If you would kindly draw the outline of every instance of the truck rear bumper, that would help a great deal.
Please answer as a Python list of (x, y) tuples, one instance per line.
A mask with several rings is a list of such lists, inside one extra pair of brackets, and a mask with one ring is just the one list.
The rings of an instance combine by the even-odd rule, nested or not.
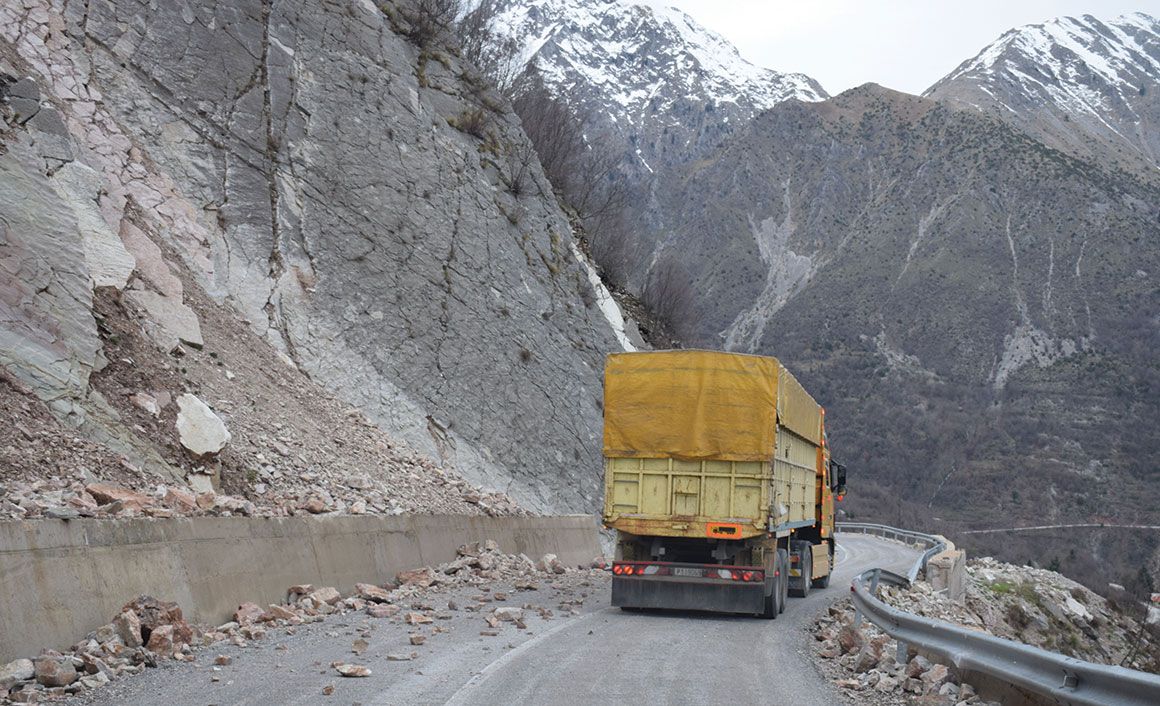
[(757, 614), (764, 610), (764, 582), (747, 584), (724, 581), (697, 579), (683, 579), (667, 577), (619, 577), (613, 576), (611, 606), (631, 608), (652, 608)]

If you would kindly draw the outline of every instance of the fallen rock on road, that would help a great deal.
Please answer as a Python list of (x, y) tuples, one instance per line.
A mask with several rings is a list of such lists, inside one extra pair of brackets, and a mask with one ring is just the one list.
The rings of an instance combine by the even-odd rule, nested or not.
[[(34, 660), (17, 660), (0, 668), (0, 700), (19, 702), (52, 700), (83, 693), (166, 661), (197, 663), (199, 650), (222, 643), (244, 648), (261, 644), (274, 629), (291, 637), (298, 626), (326, 620), (328, 616), (359, 615), (411, 627), (405, 639), (409, 646), (430, 648), (432, 638), (448, 631), (443, 625), (458, 612), (461, 595), (448, 599), (448, 591), (474, 592), (468, 611), (487, 605), (486, 620), (494, 626), (487, 634), (499, 635), (504, 629), (526, 630), (528, 613), (549, 621), (555, 616), (551, 608), (533, 605), (499, 605), (514, 595), (509, 587), (545, 583), (558, 594), (560, 612), (576, 613), (589, 594), (584, 588), (607, 573), (601, 570), (569, 569), (557, 560), (540, 562), (550, 570), (541, 572), (528, 556), (504, 554), (493, 541), (460, 546), (454, 560), (432, 567), (423, 567), (399, 573), (400, 578), (418, 579), (385, 584), (359, 583), (352, 595), (345, 597), (335, 587), (299, 584), (288, 588), (286, 604), (262, 607), (249, 601), (238, 606), (229, 622), (216, 627), (189, 625), (179, 605), (144, 595), (126, 604), (114, 618), (62, 655), (47, 650)], [(370, 677), (370, 667), (339, 661), (331, 666), (345, 677)], [(411, 662), (421, 657), (418, 652), (392, 651), (381, 656), (388, 662)], [(351, 651), (360, 657), (369, 652), (368, 633), (354, 641)], [(209, 659), (216, 671), (231, 666), (233, 658), (219, 653)], [(216, 683), (222, 678), (215, 672), (210, 679)], [(501, 591), (498, 582), (507, 582)]]

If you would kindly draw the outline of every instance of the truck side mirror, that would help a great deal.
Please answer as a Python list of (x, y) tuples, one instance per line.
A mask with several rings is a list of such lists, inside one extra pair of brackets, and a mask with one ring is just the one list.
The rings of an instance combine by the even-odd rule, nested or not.
[(836, 485), (835, 492), (840, 496), (845, 494), (846, 490), (846, 467), (841, 464), (835, 464), (836, 471), (835, 476)]

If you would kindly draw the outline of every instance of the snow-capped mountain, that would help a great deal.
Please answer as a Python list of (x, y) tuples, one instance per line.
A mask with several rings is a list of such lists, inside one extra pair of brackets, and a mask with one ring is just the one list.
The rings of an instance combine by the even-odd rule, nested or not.
[(630, 153), (635, 152), (641, 168), (650, 171), (659, 163), (687, 161), (716, 144), (729, 127), (785, 100), (820, 101), (829, 96), (815, 80), (801, 74), (784, 73), (752, 65), (725, 39), (703, 27), (675, 8), (657, 9), (623, 0), (508, 0), (502, 3), (491, 29), (525, 47), (518, 61), (536, 69), (549, 90), (583, 115), (592, 129), (624, 140)]
[(1142, 159), (1153, 167), (1160, 167), (1160, 20), (1136, 11), (1105, 22), (1086, 14), (1080, 18), (1064, 17), (1011, 30), (929, 89), (924, 95), (963, 107), (972, 107), (996, 114), (1050, 145), (1081, 157), (1128, 167)]

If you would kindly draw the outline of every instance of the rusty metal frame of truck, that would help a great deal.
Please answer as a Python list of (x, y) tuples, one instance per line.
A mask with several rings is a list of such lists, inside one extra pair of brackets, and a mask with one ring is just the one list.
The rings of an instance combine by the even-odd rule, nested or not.
[[(824, 411), (776, 358), (709, 351), (683, 350), (611, 354), (606, 362), (604, 416), (605, 497), (602, 522), (619, 533), (613, 580), (613, 605), (638, 608), (673, 608), (774, 614), (784, 608), (785, 582), (802, 596), (812, 586), (826, 586), (833, 562), (834, 498), (836, 487), (826, 440)], [(665, 565), (704, 570), (728, 565), (760, 574), (760, 583), (707, 575), (664, 575)], [(616, 573), (633, 562), (642, 562), (652, 573)]]

